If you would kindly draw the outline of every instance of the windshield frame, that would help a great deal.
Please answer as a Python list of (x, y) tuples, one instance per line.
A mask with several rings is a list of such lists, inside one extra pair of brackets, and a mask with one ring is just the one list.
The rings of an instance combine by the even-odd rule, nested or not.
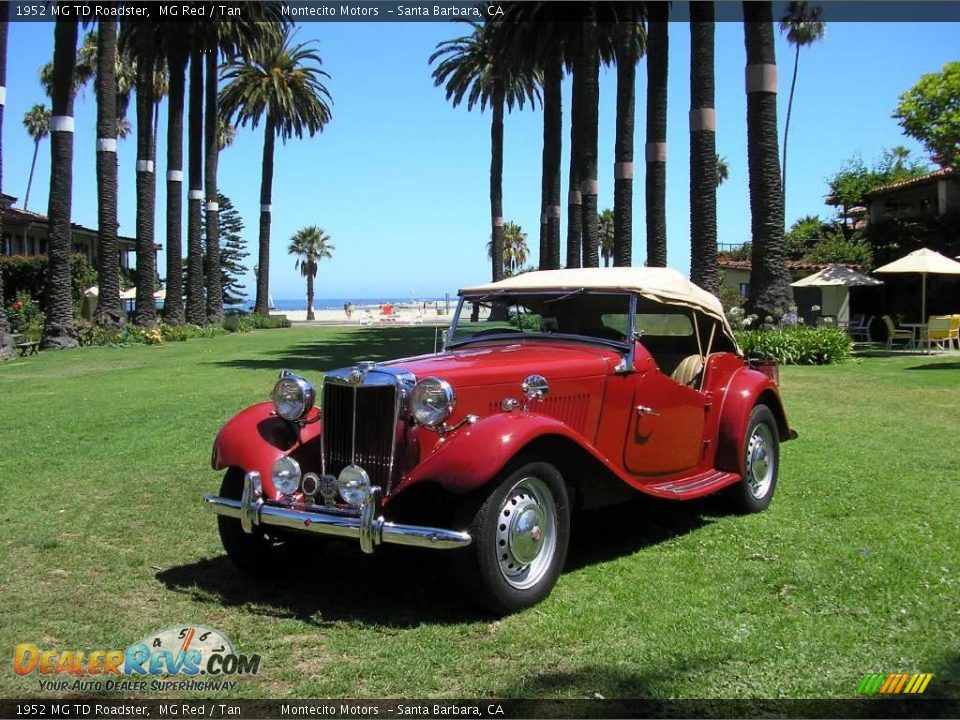
[[(443, 351), (447, 351), (477, 342), (505, 340), (515, 341), (519, 339), (558, 340), (572, 341), (600, 345), (614, 349), (623, 354), (623, 359), (616, 369), (617, 373), (633, 371), (635, 347), (635, 319), (637, 304), (637, 298), (635, 293), (620, 291), (594, 290), (586, 288), (529, 291), (516, 291), (506, 290), (476, 294), (460, 295), (456, 310), (445, 335)], [(627, 333), (623, 342), (589, 336), (561, 333), (526, 332), (519, 334), (512, 332), (486, 334), (481, 337), (467, 337), (453, 341), (464, 306), (469, 303), (494, 300), (498, 295), (508, 297), (517, 295), (530, 296), (536, 295), (564, 297), (583, 293), (628, 297)]]

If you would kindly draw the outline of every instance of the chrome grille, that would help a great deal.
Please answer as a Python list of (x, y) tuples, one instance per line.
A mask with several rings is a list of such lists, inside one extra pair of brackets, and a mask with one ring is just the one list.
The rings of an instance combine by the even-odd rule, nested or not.
[(369, 475), (373, 484), (387, 490), (391, 477), (396, 424), (396, 386), (392, 384), (368, 385), (345, 385), (335, 382), (326, 382), (323, 391), (323, 447), (325, 473), (337, 476), (346, 465), (352, 462), (363, 468)]

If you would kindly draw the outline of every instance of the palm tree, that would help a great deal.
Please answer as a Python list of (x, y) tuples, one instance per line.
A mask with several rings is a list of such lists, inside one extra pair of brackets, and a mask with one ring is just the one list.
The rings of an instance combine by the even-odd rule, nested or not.
[[(615, 266), (630, 266), (632, 262), (633, 191), (636, 64), (645, 50), (646, 40), (642, 19), (642, 7), (639, 3), (627, 2), (617, 7), (619, 17), (614, 30), (614, 36), (617, 70), (617, 106), (615, 148), (614, 219), (613, 261)], [(610, 258), (604, 257), (605, 266)]]
[(729, 164), (727, 158), (718, 154), (716, 156), (716, 166), (717, 170), (716, 181), (716, 186), (718, 187), (729, 178)]
[[(503, 257), (503, 276), (510, 276), (521, 270), (527, 263), (529, 255), (529, 248), (526, 240), (527, 234), (522, 231), (522, 227), (514, 222), (508, 221), (504, 223)], [(492, 259), (493, 251), (493, 239), (487, 242), (487, 256)]]
[(314, 320), (314, 279), (317, 274), (319, 262), (323, 259), (331, 259), (335, 246), (329, 244), (330, 238), (325, 231), (317, 226), (309, 226), (297, 231), (291, 238), (288, 249), (289, 254), (298, 256), (296, 266), (307, 280), (307, 320)]
[(583, 74), (580, 99), (580, 112), (574, 109), (576, 119), (581, 125), (577, 150), (581, 198), (583, 267), (599, 267), (597, 212), (598, 179), (597, 166), (600, 51), (600, 31), (596, 3), (589, 2), (584, 4), (584, 16), (582, 22), (582, 45), (574, 64), (574, 72)]
[(645, 182), (647, 265), (663, 267), (667, 265), (666, 242), (666, 212), (667, 102), (668, 58), (669, 40), (668, 36), (669, 2), (653, 2), (648, 4), (646, 125), (646, 178)]
[(73, 81), (78, 32), (78, 21), (60, 16), (55, 22), (54, 35), (54, 56), (51, 83), (52, 110), (51, 123), (51, 166), (48, 208), (49, 227), (48, 242), (48, 263), (45, 288), (46, 302), (44, 326), (41, 347), (45, 349), (77, 348), (78, 344), (73, 318), (70, 269), (73, 141)]
[(120, 41), (122, 46), (136, 61), (136, 78), (135, 82), (137, 127), (136, 202), (136, 260), (137, 270), (136, 295), (133, 321), (139, 327), (153, 327), (157, 321), (155, 294), (156, 261), (155, 250), (155, 224), (156, 182), (153, 157), (155, 152), (154, 115), (158, 94), (157, 69), (162, 60), (161, 39), (163, 35), (160, 23), (140, 21), (125, 23)]
[(254, 312), (267, 314), (269, 291), (269, 256), (274, 150), (275, 139), (279, 135), (284, 143), (295, 135), (300, 140), (305, 132), (312, 136), (322, 131), (331, 118), (331, 97), (322, 80), (330, 76), (320, 68), (322, 61), (312, 41), (294, 45), (292, 35), (286, 28), (279, 42), (264, 45), (253, 54), (248, 62), (229, 64), (222, 76), (227, 83), (220, 95), (221, 114), (230, 121), (236, 116), (238, 125), (250, 124), (254, 128), (264, 119), (264, 143), (260, 198), (261, 204), (257, 283), (257, 291)]
[(793, 1), (789, 2), (785, 15), (781, 18), (779, 26), (781, 32), (785, 32), (789, 43), (795, 46), (795, 58), (784, 133), (783, 149), (782, 188), (784, 196), (786, 195), (787, 154), (788, 138), (801, 47), (812, 45), (823, 38), (825, 31), (825, 24), (822, 20), (822, 9), (819, 5), (810, 7), (808, 1)]
[[(0, 276), (0, 360), (12, 358), (14, 354), (13, 343), (9, 333), (9, 327), (4, 309), (5, 307), (3, 295), (2, 278)], [(9, 8), (5, 3), (0, 10), (0, 86), (6, 87), (7, 44), (8, 34), (8, 18)], [(2, 139), (2, 131), (4, 106), (0, 104), (0, 192), (2, 192), (3, 166)], [(2, 214), (0, 214), (0, 237), (2, 237)]]
[(188, 155), (188, 242), (186, 322), (195, 325), (203, 325), (206, 321), (204, 263), (204, 256), (201, 235), (202, 209), (201, 205), (203, 196), (202, 185), (203, 89), (203, 71), (202, 50), (195, 45), (191, 51), (189, 64)]
[(118, 187), (117, 147), (117, 24), (115, 20), (101, 19), (98, 24), (96, 52), (97, 58), (96, 86), (97, 104), (97, 157), (96, 161), (98, 205), (98, 299), (96, 314), (96, 322), (103, 327), (117, 331), (123, 327), (123, 315), (120, 297), (117, 191)]
[(493, 21), (483, 23), (469, 22), (472, 34), (439, 43), (436, 50), (429, 58), (429, 64), (437, 63), (432, 74), (435, 86), (445, 85), (446, 97), (456, 108), (466, 96), (468, 112), (478, 103), (482, 112), (490, 105), (492, 117), (491, 136), (490, 197), (492, 236), (492, 276), (494, 281), (503, 278), (503, 249), (504, 227), (502, 203), (503, 125), (504, 109), (522, 108), (527, 99), (534, 106), (540, 98), (538, 73), (511, 55), (501, 51), (501, 41), (497, 34), (504, 25)]
[(210, 50), (206, 56), (204, 139), (205, 150), (204, 179), (206, 198), (205, 208), (206, 232), (206, 271), (207, 290), (206, 321), (211, 324), (220, 324), (223, 320), (223, 295), (220, 271), (220, 244), (219, 209), (217, 187), (217, 173), (219, 150), (219, 124), (221, 119), (218, 110), (218, 56), (216, 51)]
[(190, 34), (184, 31), (182, 24), (177, 28), (169, 28), (165, 50), (165, 54), (169, 76), (168, 94), (166, 180), (166, 240), (165, 245), (167, 274), (163, 316), (165, 322), (171, 325), (182, 325), (186, 320), (183, 301), (184, 287), (183, 279), (182, 246), (183, 128), (187, 64), (189, 57), (189, 46)]
[(221, 117), (218, 119), (217, 138), (217, 144), (220, 151), (224, 150), (232, 145), (235, 139), (236, 133), (236, 128)]
[(610, 261), (615, 259), (616, 233), (616, 216), (615, 211), (608, 208), (600, 213), (598, 219), (598, 231), (600, 252), (604, 267), (609, 267)]
[(30, 195), (38, 152), (41, 141), (49, 135), (50, 110), (44, 104), (36, 104), (24, 115), (23, 125), (34, 142), (34, 150), (24, 203), (24, 210), (28, 209)]
[(791, 278), (786, 265), (787, 254), (784, 239), (784, 212), (778, 148), (776, 66), (771, 2), (743, 1), (745, 43), (746, 49), (748, 160), (752, 239), (751, 270), (748, 305), (752, 312), (762, 317), (768, 316), (777, 317), (792, 304)]
[(690, 2), (691, 61), (690, 151), (691, 155), (690, 186), (691, 281), (714, 294), (718, 291), (716, 193), (718, 172), (715, 134), (716, 124), (714, 103), (715, 89), (714, 64), (714, 6), (712, 2)]
[(580, 137), (582, 130), (581, 114), (583, 90), (583, 74), (574, 72), (571, 85), (571, 110), (570, 143), (571, 147), (568, 176), (568, 208), (567, 231), (566, 268), (580, 268), (582, 263), (582, 194), (580, 188), (580, 172), (578, 150), (581, 144)]

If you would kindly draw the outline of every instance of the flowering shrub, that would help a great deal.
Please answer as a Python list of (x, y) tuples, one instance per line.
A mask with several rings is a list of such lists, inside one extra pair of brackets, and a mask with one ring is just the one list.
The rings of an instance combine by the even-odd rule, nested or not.
[(14, 301), (7, 307), (6, 314), (11, 332), (24, 335), (26, 340), (39, 341), (42, 331), (44, 318), (39, 304), (26, 293), (18, 293)]
[(781, 364), (810, 365), (837, 364), (851, 357), (853, 343), (847, 333), (835, 327), (826, 327), (812, 328), (800, 324), (772, 329), (744, 330), (735, 331), (736, 338), (741, 347), (748, 356), (755, 355), (770, 357)]

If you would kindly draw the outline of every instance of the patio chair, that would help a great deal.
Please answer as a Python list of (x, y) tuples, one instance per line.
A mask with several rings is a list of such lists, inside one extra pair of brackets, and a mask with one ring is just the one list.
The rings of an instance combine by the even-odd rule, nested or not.
[[(928, 320), (926, 331), (922, 339), (922, 343), (926, 345), (928, 352), (935, 343), (940, 350), (948, 350), (952, 348), (955, 337), (954, 322), (953, 318), (949, 316), (931, 316)], [(960, 342), (958, 342), (958, 349), (960, 349)]]
[(870, 326), (875, 316), (866, 317), (864, 314), (857, 314), (852, 316), (849, 323), (846, 328), (847, 332), (854, 341), (858, 341), (871, 342)]
[(886, 349), (891, 351), (894, 340), (906, 340), (912, 346), (914, 335), (910, 329), (896, 328), (892, 319), (889, 315), (885, 315), (881, 317), (887, 329), (888, 334), (886, 344)]

